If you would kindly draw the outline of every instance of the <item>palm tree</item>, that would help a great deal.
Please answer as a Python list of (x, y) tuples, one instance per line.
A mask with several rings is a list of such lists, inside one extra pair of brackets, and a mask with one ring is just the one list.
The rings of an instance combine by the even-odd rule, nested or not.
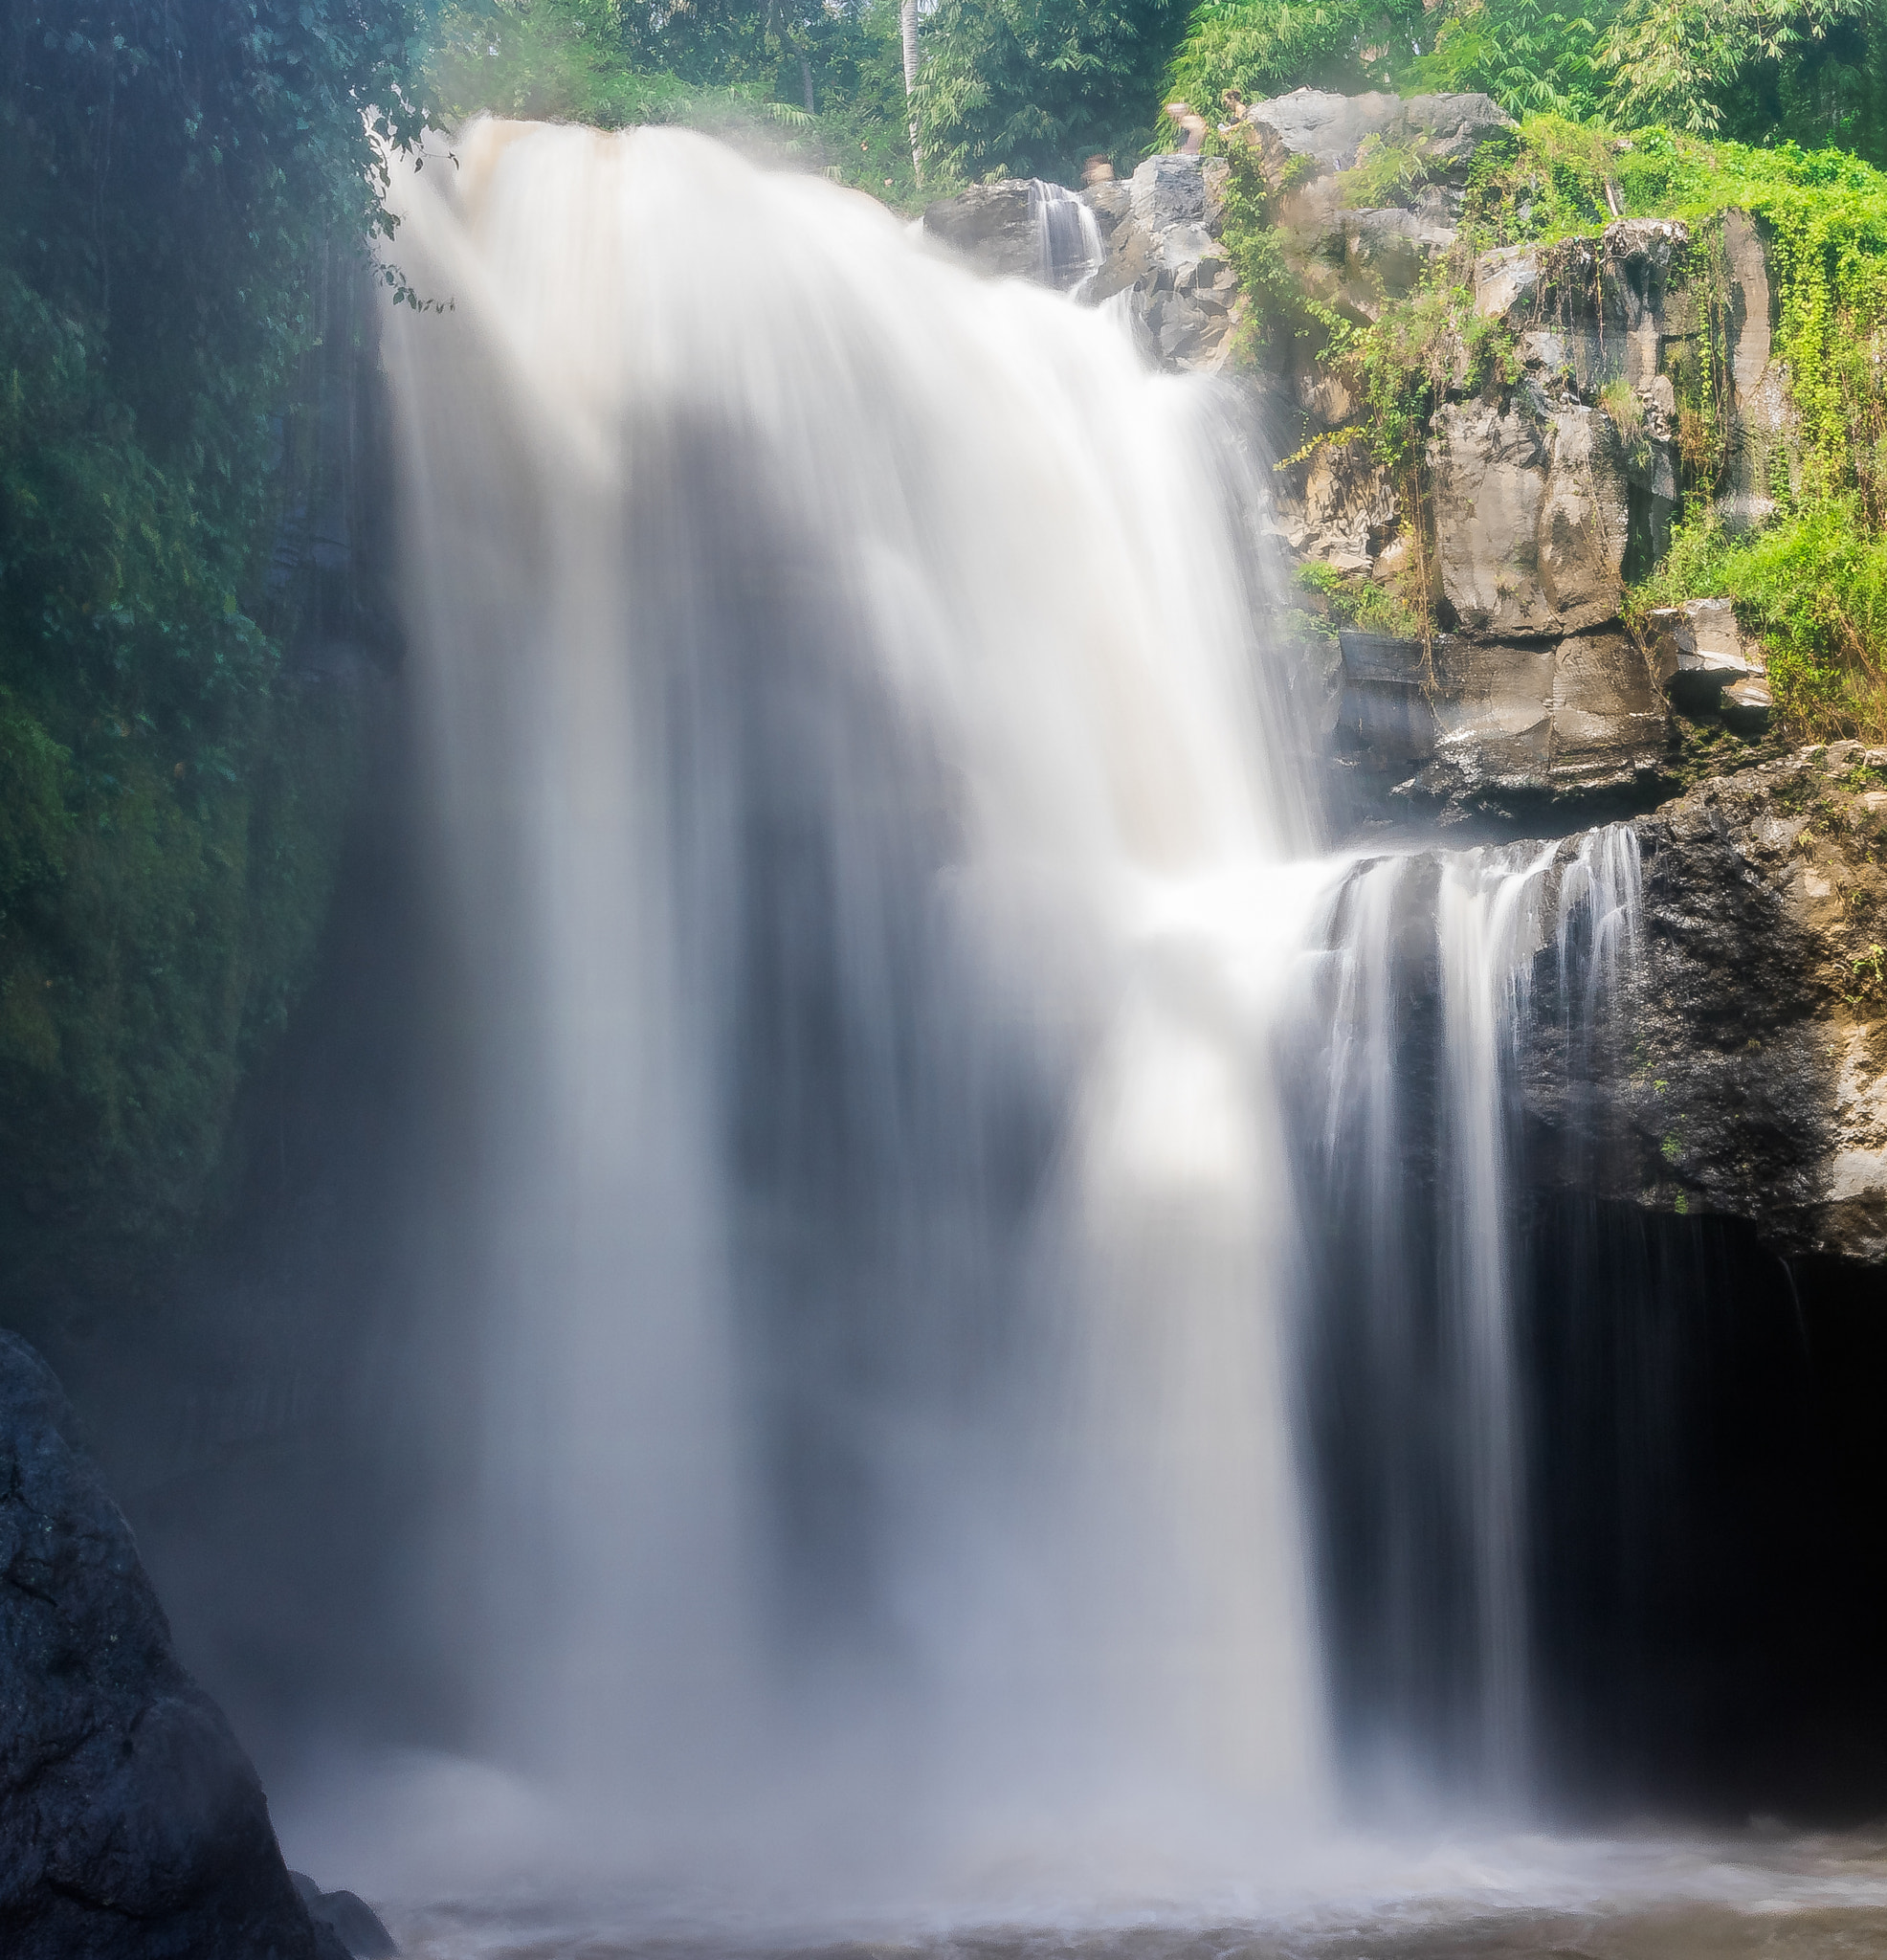
[[(903, 72), (908, 105), (912, 99), (918, 72), (918, 0), (900, 0), (900, 22)], [(922, 167), (916, 115), (912, 110), (909, 125), (914, 168), (919, 189), (922, 188)]]

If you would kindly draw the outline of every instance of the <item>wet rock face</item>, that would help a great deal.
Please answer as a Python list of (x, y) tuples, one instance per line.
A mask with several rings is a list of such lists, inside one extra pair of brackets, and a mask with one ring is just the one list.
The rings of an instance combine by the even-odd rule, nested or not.
[[(1622, 576), (1639, 576), (1662, 548), (1677, 501), (1676, 398), (1669, 369), (1690, 347), (1694, 296), (1673, 291), (1674, 267), (1690, 241), (1684, 227), (1659, 220), (1622, 220), (1608, 228), (1600, 240), (1508, 248), (1485, 256), (1474, 268), (1476, 312), (1510, 334), (1521, 360), (1521, 383), (1505, 394), (1510, 410), (1537, 429), (1563, 475), (1555, 500), (1553, 552), (1541, 564), (1540, 602), (1554, 612), (1575, 612), (1558, 630), (1576, 630), (1615, 613)], [(1567, 565), (1578, 567), (1576, 595), (1567, 582)], [(1523, 608), (1533, 595), (1522, 579)]]
[(956, 251), (986, 276), (1029, 278), (1074, 290), (1078, 302), (1096, 305), (1123, 293), (1136, 334), (1150, 360), (1172, 371), (1217, 368), (1225, 358), (1238, 313), (1238, 283), (1218, 241), (1226, 165), (1193, 155), (1165, 154), (1146, 159), (1127, 181), (1103, 182), (1081, 194), (1080, 203), (1092, 214), (1102, 252), (1091, 277), (1057, 277), (1042, 240), (1040, 203), (1050, 192), (1024, 180), (981, 186), (927, 208), (923, 220), (926, 234)]
[(1799, 417), (1789, 394), (1786, 370), (1773, 355), (1773, 328), (1776, 301), (1760, 234), (1746, 212), (1726, 212), (1720, 240), (1727, 316), (1723, 323), (1730, 386), (1730, 422), (1725, 485), (1716, 501), (1719, 515), (1733, 532), (1753, 528), (1776, 514), (1778, 483), (1793, 484), (1799, 452)]
[(991, 277), (1036, 278), (1042, 258), (1030, 180), (1017, 179), (972, 187), (956, 197), (933, 203), (923, 211), (923, 232), (963, 256), (980, 271)]
[(1575, 632), (1615, 618), (1621, 595), (1621, 568), (1631, 527), (1627, 461), (1617, 427), (1605, 412), (1582, 405), (1566, 405), (1554, 412), (1550, 434), (1551, 461), (1535, 535), (1535, 560), (1542, 596), (1566, 631)]
[(255, 1774), (221, 1714), (174, 1659), (166, 1620), (141, 1566), (127, 1526), (74, 1439), (73, 1414), (53, 1374), (22, 1341), (0, 1331), (0, 1949), (11, 1960), (341, 1960), (344, 1949), (309, 1918), (288, 1879)]
[[(1520, 799), (1653, 794), (1670, 737), (1664, 696), (1754, 734), (1765, 725), (1771, 702), (1759, 653), (1698, 678), (1664, 646), (1641, 652), (1619, 617), (1625, 588), (1662, 554), (1678, 503), (1678, 389), (1705, 368), (1730, 375), (1723, 521), (1737, 528), (1771, 511), (1797, 447), (1785, 376), (1773, 361), (1772, 289), (1757, 227), (1740, 212), (1700, 237), (1670, 219), (1617, 219), (1598, 237), (1508, 247), (1456, 263), (1459, 188), (1476, 147), (1507, 123), (1496, 106), (1474, 98), (1338, 97), (1306, 90), (1240, 109), (1262, 159), (1283, 254), (1308, 295), (1360, 321), (1373, 320), (1447, 259), (1447, 278), (1471, 285), (1476, 315), (1498, 329), (1500, 361), (1476, 368), (1462, 344), (1430, 421), (1422, 499), (1373, 459), (1360, 431), (1367, 416), (1340, 378), (1303, 361), (1282, 386), (1317, 445), (1276, 482), (1276, 534), (1296, 558), (1391, 586), (1407, 605), (1430, 608), (1436, 638), (1388, 661), (1402, 671), (1419, 657), (1426, 702), (1413, 703), (1378, 657), (1353, 661), (1345, 635), (1343, 758), (1366, 804), (1392, 792), (1440, 802), (1445, 813), (1492, 805), (1516, 817)], [(1343, 211), (1340, 173), (1389, 144), (1407, 146), (1423, 182), (1384, 210)]]
[(1500, 405), (1478, 399), (1444, 405), (1434, 415), (1431, 455), (1437, 554), (1443, 593), (1459, 630), (1490, 635), (1546, 635), (1581, 631), (1616, 618), (1623, 592), (1622, 572), (1630, 523), (1625, 457), (1616, 426), (1604, 412), (1574, 402), (1539, 416), (1518, 401)]
[(1443, 406), (1435, 414), (1432, 459), (1434, 482), (1436, 544), (1444, 596), (1464, 630), (1492, 634), (1546, 633), (1557, 621), (1539, 586), (1537, 534), (1551, 457), (1540, 428), (1517, 409), (1477, 400)]
[[(1276, 484), (1276, 534), (1298, 558), (1394, 587), (1406, 605), (1430, 608), (1436, 637), (1388, 661), (1404, 672), (1420, 657), (1423, 703), (1377, 658), (1353, 661), (1345, 635), (1344, 760), (1365, 803), (1394, 791), (1454, 809), (1552, 797), (1653, 793), (1671, 728), (1658, 680), (1619, 616), (1626, 586), (1660, 550), (1677, 503), (1676, 397), (1669, 368), (1695, 338), (1697, 306), (1675, 286), (1690, 239), (1681, 224), (1621, 219), (1597, 239), (1501, 249), (1446, 274), (1472, 283), (1476, 314), (1503, 330), (1501, 362), (1478, 371), (1462, 343), (1428, 430), (1426, 484), (1383, 468), (1356, 430), (1365, 412), (1340, 379), (1302, 364), (1293, 380), (1304, 425), (1323, 437)], [(1303, 91), (1241, 109), (1260, 151), (1285, 256), (1310, 296), (1359, 320), (1374, 320), (1456, 251), (1460, 189), (1477, 147), (1510, 123), (1486, 98), (1344, 98)], [(1386, 144), (1409, 148), (1418, 187), (1382, 210), (1342, 211), (1339, 173)]]
[(1503, 248), (1477, 260), (1473, 273), (1476, 313), (1514, 335), (1525, 368), (1525, 391), (1536, 400), (1594, 399), (1601, 389), (1622, 382), (1639, 398), (1645, 426), (1627, 469), (1638, 506), (1639, 549), (1659, 550), (1676, 500), (1676, 398), (1672, 376), (1708, 362), (1725, 375), (1726, 456), (1718, 513), (1732, 530), (1746, 529), (1775, 513), (1778, 488), (1793, 481), (1799, 450), (1799, 418), (1790, 401), (1786, 371), (1773, 353), (1774, 291), (1760, 233), (1747, 213), (1732, 211), (1711, 232), (1695, 237), (1682, 223), (1654, 219), (1620, 220), (1601, 239)]
[(1521, 1069), (1536, 1173), (1547, 1182), (1670, 1211), (1714, 1213), (1750, 1218), (1780, 1253), (1826, 1253), (1887, 1262), (1887, 751), (1872, 768), (1855, 744), (1846, 743), (1706, 782), (1640, 821), (1644, 901), (1637, 977), (1590, 1040), (1579, 1034), (1579, 1003), (1554, 997), (1555, 976), (1543, 972)]
[(1217, 368), (1226, 357), (1239, 314), (1238, 281), (1219, 243), (1225, 164), (1172, 153), (1144, 160), (1125, 185), (1098, 186), (1086, 195), (1107, 235), (1107, 256), (1083, 297), (1096, 305), (1122, 293), (1143, 348), (1161, 367), (1176, 371)]
[(1403, 793), (1496, 805), (1535, 798), (1543, 789), (1566, 794), (1649, 794), (1663, 769), (1667, 708), (1640, 649), (1628, 634), (1616, 627), (1552, 639), (1505, 643), (1444, 634), (1432, 646), (1346, 632), (1340, 635), (1343, 673), (1341, 723), (1348, 739), (1404, 777)]
[[(1656, 782), (1668, 735), (1664, 700), (1760, 733), (1771, 705), (1760, 650), (1745, 646), (1722, 661), (1698, 653), (1689, 622), (1654, 622), (1643, 653), (1618, 618), (1627, 579), (1641, 576), (1662, 550), (1677, 504), (1676, 376), (1706, 358), (1741, 375), (1732, 446), (1735, 469), (1778, 471), (1789, 434), (1758, 428), (1762, 401), (1780, 388), (1769, 354), (1766, 276), (1754, 229), (1733, 212), (1719, 236), (1697, 241), (1675, 221), (1621, 219), (1598, 237), (1486, 253), (1472, 268), (1476, 311), (1507, 336), (1517, 366), (1475, 385), (1464, 361), (1429, 424), (1429, 539), (1439, 648), (1459, 641), (1479, 651), (1432, 659), (1430, 679), (1437, 739), (1431, 747), (1409, 739), (1409, 718), (1361, 701), (1343, 715), (1362, 776), (1455, 808), (1521, 796), (1645, 793)], [(1364, 546), (1352, 513), (1384, 501), (1373, 486), (1299, 476), (1281, 484), (1279, 533), (1300, 556), (1361, 571)], [(1373, 577), (1416, 547), (1401, 512), (1366, 537)], [(1346, 425), (1357, 406), (1329, 389), (1302, 403), (1312, 423)], [(1329, 443), (1323, 475), (1359, 470), (1355, 444)], [(1450, 665), (1468, 675), (1451, 695)], [(1392, 728), (1387, 746), (1369, 731)]]
[(1390, 473), (1374, 462), (1365, 440), (1321, 443), (1289, 474), (1281, 512), (1284, 542), (1301, 556), (1312, 557), (1343, 572), (1368, 572), (1394, 534), (1401, 510)]

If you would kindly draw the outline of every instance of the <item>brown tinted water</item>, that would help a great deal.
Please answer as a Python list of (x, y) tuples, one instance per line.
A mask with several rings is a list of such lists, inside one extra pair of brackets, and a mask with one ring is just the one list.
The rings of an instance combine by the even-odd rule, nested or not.
[[(999, 1930), (935, 1942), (866, 1943), (779, 1949), (766, 1960), (1846, 1960), (1887, 1956), (1887, 1906), (1801, 1907), (1766, 1911), (1687, 1904), (1610, 1912), (1508, 1912), (1418, 1925), (1364, 1925), (1341, 1930), (1211, 1928), (1181, 1941), (1150, 1927), (1081, 1937)], [(447, 1908), (414, 1915), (401, 1925), (403, 1952), (432, 1960), (703, 1960), (724, 1954), (750, 1960), (755, 1951), (743, 1941), (686, 1943), (595, 1932), (505, 1927), (480, 1915)]]
[(1752, 1833), (1730, 1840), (1648, 1837), (1593, 1841), (1528, 1838), (1406, 1851), (1402, 1864), (1379, 1853), (1379, 1884), (1365, 1880), (1368, 1860), (1351, 1866), (1351, 1898), (1315, 1897), (1325, 1873), (1312, 1878), (1288, 1909), (1273, 1914), (1188, 1917), (1173, 1902), (1100, 1924), (1075, 1905), (990, 1925), (943, 1912), (914, 1914), (902, 1931), (885, 1920), (833, 1933), (770, 1933), (753, 1913), (699, 1917), (619, 1900), (586, 1909), (552, 1904), (440, 1904), (388, 1915), (413, 1960), (1887, 1960), (1887, 1831), (1808, 1838)]

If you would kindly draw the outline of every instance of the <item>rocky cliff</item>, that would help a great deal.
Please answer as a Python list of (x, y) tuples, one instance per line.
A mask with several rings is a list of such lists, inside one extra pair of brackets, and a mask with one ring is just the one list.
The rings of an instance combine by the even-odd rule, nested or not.
[[(1329, 714), (1339, 762), (1367, 801), (1397, 795), (1399, 808), (1521, 816), (1543, 806), (1646, 808), (1665, 787), (1674, 747), (1669, 661), (1624, 619), (1628, 585), (1662, 554), (1678, 503), (1685, 409), (1704, 372), (1720, 383), (1719, 514), (1743, 528), (1770, 514), (1796, 463), (1794, 412), (1773, 342), (1774, 289), (1759, 231), (1744, 212), (1726, 212), (1704, 238), (1672, 219), (1619, 218), (1596, 236), (1468, 253), (1462, 217), (1481, 146), (1514, 126), (1485, 96), (1341, 98), (1309, 90), (1243, 107), (1237, 131), (1260, 173), (1274, 270), (1331, 333), (1412, 308), (1407, 360), (1432, 383), (1428, 412), (1403, 457), (1385, 455), (1382, 403), (1365, 400), (1352, 372), (1317, 356), (1315, 336), (1274, 341), (1239, 375), (1251, 413), (1291, 457), (1278, 471), (1271, 527), (1287, 562), (1315, 573), (1310, 600), (1341, 645)], [(1226, 246), (1228, 160), (1166, 155), (1087, 191), (1106, 251), (1080, 297), (1123, 304), (1150, 357), (1176, 370), (1226, 370), (1250, 305)], [(990, 218), (1029, 188), (999, 185), (927, 212), (925, 226), (991, 271), (1027, 271)], [(1761, 729), (1767, 694), (1757, 686), (1740, 702), (1745, 733)], [(1683, 705), (1712, 723), (1721, 702), (1713, 691)]]
[(1626, 951), (1617, 994), (1588, 1028), (1579, 1000), (1561, 997), (1550, 961), (1543, 963), (1521, 1077), (1536, 1173), (1542, 1182), (1680, 1214), (1706, 1213), (1749, 1218), (1778, 1252), (1836, 1254), (1875, 1263), (1887, 1258), (1887, 753), (1848, 742), (1811, 748), (1700, 783), (1635, 823), (1644, 865), (1639, 943)]
[[(1485, 97), (1345, 98), (1302, 91), (1243, 107), (1236, 135), (1260, 171), (1276, 265), (1319, 321), (1365, 326), (1434, 296), (1418, 359), (1429, 363), (1428, 410), (1398, 460), (1378, 436), (1381, 411), (1306, 338), (1273, 343), (1242, 375), (1232, 357), (1249, 306), (1226, 246), (1230, 167), (1224, 158), (1156, 157), (1125, 183), (1089, 189), (1106, 253), (1081, 297), (1123, 306), (1149, 358), (1176, 370), (1226, 371), (1284, 463), (1268, 523), (1276, 551), (1330, 607), (1326, 761), (1371, 829), (1463, 818), (1540, 831), (1633, 815), (1644, 865), (1642, 923), (1613, 1002), (1590, 1028), (1543, 956), (1521, 1079), (1532, 1173), (1538, 1182), (1670, 1212), (1744, 1217), (1779, 1251), (1887, 1259), (1887, 755), (1853, 743), (1787, 750), (1772, 734), (1764, 649), (1720, 600), (1627, 618), (1628, 587), (1659, 558), (1677, 509), (1701, 375), (1714, 390), (1715, 511), (1731, 534), (1769, 518), (1802, 467), (1799, 421), (1776, 345), (1777, 285), (1759, 226), (1735, 209), (1698, 229), (1667, 218), (1617, 218), (1595, 235), (1462, 255), (1463, 216), (1480, 147), (1512, 125)], [(1009, 267), (941, 212), (925, 223), (993, 272)]]

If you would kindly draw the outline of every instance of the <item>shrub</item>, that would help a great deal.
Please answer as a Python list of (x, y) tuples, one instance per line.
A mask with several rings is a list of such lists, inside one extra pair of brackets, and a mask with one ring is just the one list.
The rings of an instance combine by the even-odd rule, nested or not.
[(1769, 673), (1777, 705), (1791, 725), (1812, 735), (1850, 733), (1887, 743), (1887, 539), (1867, 523), (1855, 498), (1829, 499), (1793, 513), (1753, 536), (1731, 537), (1707, 508), (1677, 527), (1666, 559), (1633, 596), (1634, 612), (1701, 596), (1731, 596), (1742, 622), (1761, 634), (1769, 651)]

